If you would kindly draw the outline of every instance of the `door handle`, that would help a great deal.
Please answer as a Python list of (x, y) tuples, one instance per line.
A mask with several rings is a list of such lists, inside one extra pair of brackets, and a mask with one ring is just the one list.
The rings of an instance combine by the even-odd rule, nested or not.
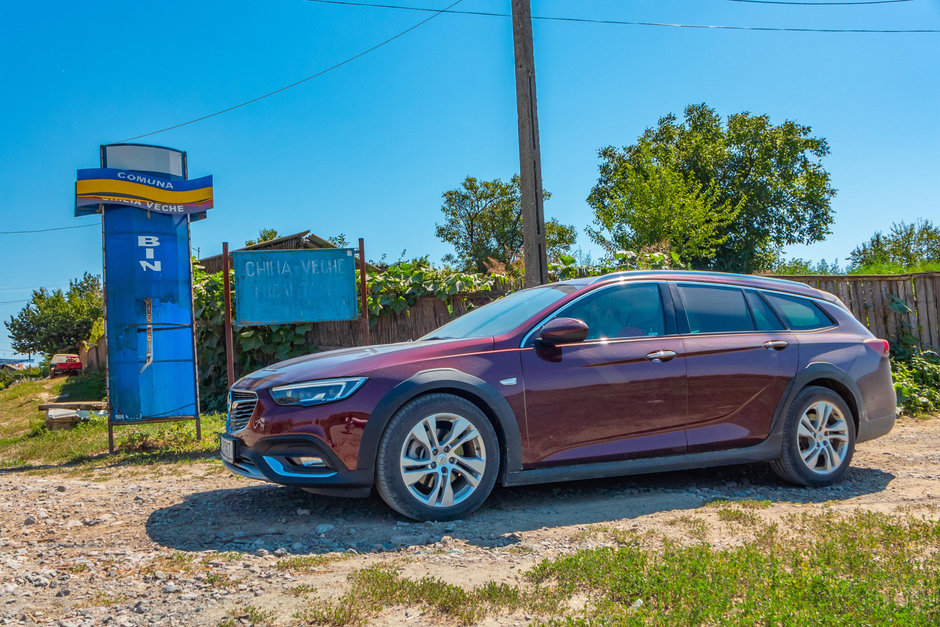
[(788, 346), (788, 342), (784, 340), (771, 340), (763, 343), (763, 348), (770, 350), (782, 350)]
[(646, 355), (647, 359), (655, 363), (659, 363), (671, 360), (678, 354), (674, 351), (668, 350), (661, 350), (653, 352)]

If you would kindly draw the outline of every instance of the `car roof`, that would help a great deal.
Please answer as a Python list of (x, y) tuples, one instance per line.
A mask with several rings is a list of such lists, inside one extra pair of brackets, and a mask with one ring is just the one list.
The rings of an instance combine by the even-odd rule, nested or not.
[(804, 283), (777, 278), (742, 274), (702, 271), (670, 270), (637, 270), (617, 272), (599, 276), (578, 278), (559, 282), (579, 287), (605, 282), (650, 279), (669, 281), (694, 281), (766, 289), (814, 298), (820, 298), (836, 304), (841, 304), (838, 298), (830, 293), (819, 290)]

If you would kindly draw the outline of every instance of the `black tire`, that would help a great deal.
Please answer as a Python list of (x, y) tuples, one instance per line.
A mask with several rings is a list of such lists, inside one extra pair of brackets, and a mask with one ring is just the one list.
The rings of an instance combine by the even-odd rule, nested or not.
[[(809, 386), (800, 391), (794, 399), (789, 409), (783, 431), (783, 444), (780, 458), (771, 463), (773, 469), (781, 478), (794, 484), (813, 487), (829, 485), (839, 480), (850, 465), (854, 450), (856, 435), (855, 425), (851, 411), (841, 396), (828, 388)], [(828, 418), (824, 417), (827, 405), (832, 408)], [(818, 430), (814, 427), (823, 424)]]
[[(463, 398), (443, 393), (432, 393), (418, 398), (404, 405), (390, 421), (383, 434), (377, 451), (375, 485), (381, 497), (392, 509), (409, 518), (424, 521), (440, 521), (460, 518), (475, 510), (485, 501), (495, 484), (500, 462), (500, 449), (494, 428), (487, 417), (477, 406)], [(434, 426), (433, 440), (426, 427)], [(447, 446), (455, 441), (460, 444), (452, 450)], [(407, 483), (404, 475), (407, 471), (412, 481)], [(408, 465), (408, 459), (416, 462)]]

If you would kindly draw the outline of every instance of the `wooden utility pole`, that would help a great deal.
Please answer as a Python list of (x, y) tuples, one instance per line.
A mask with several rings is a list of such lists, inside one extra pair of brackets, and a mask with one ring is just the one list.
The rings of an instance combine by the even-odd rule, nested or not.
[(512, 0), (512, 11), (519, 141), (524, 260), (525, 266), (525, 286), (530, 287), (548, 282), (547, 259), (537, 113), (534, 59), (530, 4), (530, 0)]

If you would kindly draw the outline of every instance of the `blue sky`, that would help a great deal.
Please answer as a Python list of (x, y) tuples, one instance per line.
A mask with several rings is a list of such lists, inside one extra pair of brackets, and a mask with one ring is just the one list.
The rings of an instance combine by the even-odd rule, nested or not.
[[(585, 199), (597, 177), (597, 147), (628, 144), (663, 115), (705, 101), (724, 116), (741, 111), (769, 114), (773, 121), (796, 120), (829, 140), (832, 153), (824, 162), (839, 192), (833, 202), (837, 217), (827, 241), (789, 249), (792, 256), (843, 260), (856, 245), (897, 220), (938, 219), (940, 136), (940, 34), (832, 34), (724, 31), (536, 21), (534, 31), (544, 184), (553, 194), (545, 213), (583, 230), (593, 219)], [(215, 175), (215, 209), (193, 227), (193, 245), (203, 256), (220, 252), (222, 240), (239, 245), (263, 227), (365, 238), (368, 258), (429, 255), (436, 260), (451, 250), (433, 236), (443, 191), (456, 187), (465, 176), (509, 178), (518, 169), (511, 22), (506, 18), (443, 14), (388, 45), (318, 79), (221, 116), (139, 140), (187, 150), (191, 176)], [(98, 224), (98, 217), (73, 218), (74, 170), (98, 165), (98, 146), (183, 122), (261, 95), (328, 67), (427, 18), (427, 13), (329, 5), (301, 0), (112, 2), (0, 3), (0, 180), (6, 201), (0, 231)], [(940, 28), (940, 0), (918, 0), (883, 5), (814, 7), (750, 4), (725, 0), (532, 0), (532, 14), (640, 21), (824, 28)], [(101, 272), (100, 230), (92, 227), (0, 238), (0, 318), (7, 321), (34, 287), (60, 287), (84, 271)], [(463, 0), (456, 9), (509, 12), (509, 0)], [(391, 0), (387, 2), (442, 9), (448, 0)], [(0, 333), (0, 356), (12, 356), (5, 328)], [(578, 245), (596, 255), (596, 249), (583, 234)]]

